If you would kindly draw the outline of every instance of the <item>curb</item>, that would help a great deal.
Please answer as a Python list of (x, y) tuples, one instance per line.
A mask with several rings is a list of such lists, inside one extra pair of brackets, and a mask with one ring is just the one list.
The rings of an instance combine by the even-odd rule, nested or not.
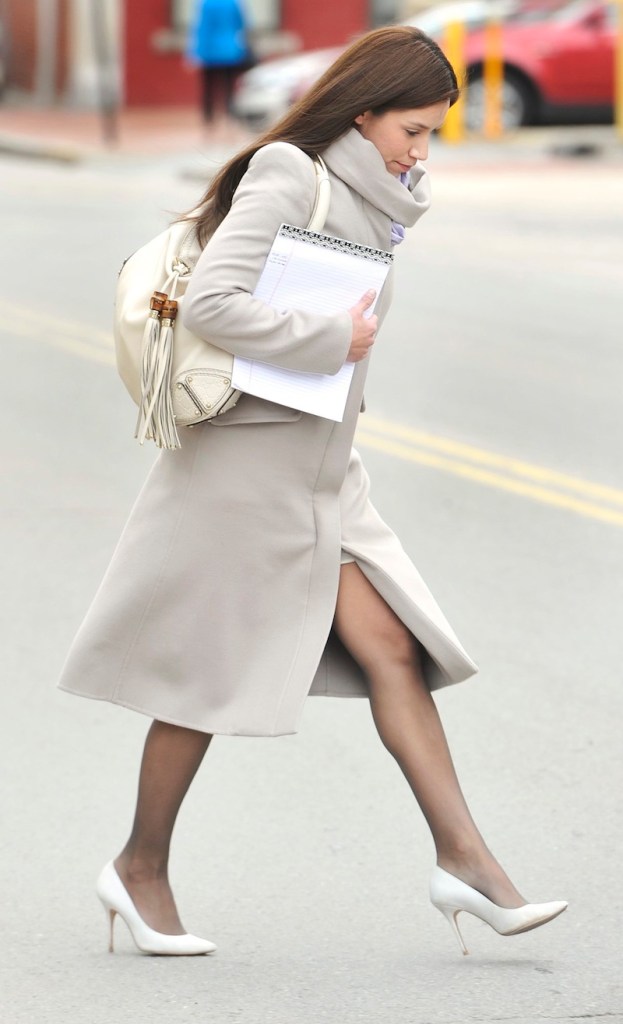
[(66, 143), (54, 141), (44, 142), (29, 136), (0, 134), (0, 154), (7, 154), (26, 159), (45, 160), (67, 164), (73, 164), (81, 162), (90, 154), (79, 147)]
[[(601, 126), (546, 126), (524, 129), (491, 143), (474, 136), (455, 146), (442, 146), (450, 159), (460, 157), (468, 161), (485, 156), (496, 159), (512, 154), (513, 158), (556, 157), (588, 162), (595, 160), (623, 160), (623, 142), (612, 129)], [(41, 139), (34, 135), (0, 132), (0, 153), (21, 158), (70, 165), (104, 157), (128, 157), (144, 155), (113, 146), (100, 146), (76, 143), (61, 139)], [(228, 152), (231, 147), (224, 146)]]

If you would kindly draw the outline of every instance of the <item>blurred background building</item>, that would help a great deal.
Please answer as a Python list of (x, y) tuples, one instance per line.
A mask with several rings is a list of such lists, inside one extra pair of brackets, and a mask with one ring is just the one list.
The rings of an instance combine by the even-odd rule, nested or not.
[[(392, 22), (414, 23), (441, 43), (466, 88), (462, 101), (446, 121), (446, 136), (456, 142), (467, 131), (491, 138), (527, 125), (612, 122), (614, 112), (619, 134), (623, 138), (623, 0), (344, 0), (320, 5), (307, 0), (242, 0), (257, 66), (239, 76), (230, 109), (235, 118), (255, 127), (275, 120), (312, 84), (351, 39), (367, 29)], [(181, 107), (200, 109), (200, 75), (185, 53), (196, 0), (0, 0), (0, 91), (4, 86), (6, 105), (35, 105), (73, 110), (101, 109), (105, 113)]]
[[(194, 0), (0, 0), (0, 19), (6, 86), (14, 93), (46, 103), (60, 101), (72, 106), (96, 106), (101, 100), (102, 90), (114, 92), (123, 107), (196, 104), (198, 100), (197, 75), (185, 60), (184, 51)], [(418, 9), (419, 0), (342, 0), (338, 3), (318, 5), (307, 0), (246, 0), (245, 9), (252, 28), (255, 50), (259, 57), (282, 55), (300, 50), (340, 45), (359, 32)]]

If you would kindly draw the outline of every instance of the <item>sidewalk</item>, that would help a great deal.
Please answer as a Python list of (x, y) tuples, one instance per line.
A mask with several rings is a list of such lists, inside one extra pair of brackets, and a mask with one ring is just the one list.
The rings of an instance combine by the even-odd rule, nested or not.
[(146, 108), (121, 112), (108, 122), (100, 112), (17, 106), (12, 108), (0, 107), (0, 152), (30, 158), (37, 158), (70, 163), (82, 161), (105, 155), (134, 156), (159, 156), (182, 151), (190, 151), (210, 145), (242, 146), (250, 134), (244, 127), (234, 124), (229, 132), (216, 134), (203, 124), (200, 111), (192, 108)]
[[(122, 158), (155, 157), (195, 152), (215, 147), (232, 150), (242, 146), (254, 133), (234, 122), (228, 130), (216, 132), (203, 124), (200, 111), (192, 108), (144, 108), (121, 112), (108, 124), (100, 113), (93, 111), (77, 111), (60, 108), (47, 109), (23, 106), (0, 106), (0, 152), (26, 158), (72, 163), (114, 156)], [(458, 145), (446, 145), (436, 140), (437, 156), (450, 165), (475, 164), (521, 163), (561, 158), (582, 161), (600, 160), (616, 164), (623, 163), (623, 142), (612, 125), (585, 125), (581, 126), (550, 126), (526, 128), (495, 142), (472, 138)]]

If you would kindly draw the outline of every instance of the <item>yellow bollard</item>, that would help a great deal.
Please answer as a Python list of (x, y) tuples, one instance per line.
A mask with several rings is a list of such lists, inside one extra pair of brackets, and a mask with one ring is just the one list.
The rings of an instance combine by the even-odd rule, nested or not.
[(490, 20), (485, 28), (483, 71), (484, 105), (483, 133), (486, 139), (497, 139), (502, 135), (504, 130), (502, 114), (504, 74), (502, 24), (497, 20)]
[[(454, 22), (447, 25), (444, 36), (443, 49), (446, 56), (454, 68), (460, 87), (464, 86), (465, 80), (464, 48), (465, 28), (461, 22)], [(462, 95), (456, 104), (449, 110), (441, 130), (442, 136), (447, 143), (458, 143), (464, 140), (465, 134), (463, 110), (464, 104)]]
[(615, 95), (614, 99), (615, 109), (615, 125), (618, 136), (623, 140), (623, 0), (618, 0), (616, 48), (615, 65)]

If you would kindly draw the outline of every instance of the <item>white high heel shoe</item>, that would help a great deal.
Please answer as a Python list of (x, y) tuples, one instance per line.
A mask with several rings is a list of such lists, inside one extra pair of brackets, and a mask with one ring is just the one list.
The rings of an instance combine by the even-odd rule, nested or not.
[(537, 904), (526, 904), (518, 908), (510, 909), (500, 907), (476, 890), (436, 865), (430, 880), (430, 899), (434, 906), (444, 914), (456, 935), (464, 956), (469, 953), (458, 926), (457, 917), (461, 911), (469, 913), (488, 924), (501, 935), (508, 936), (531, 930), (550, 921), (566, 910), (568, 903), (564, 901), (559, 901)]
[(113, 932), (115, 915), (118, 914), (126, 924), (138, 949), (142, 952), (154, 955), (180, 956), (210, 954), (216, 950), (216, 946), (211, 942), (189, 934), (169, 935), (155, 931), (143, 921), (111, 861), (103, 868), (96, 885), (96, 893), (110, 916), (110, 938), (109, 951), (113, 953)]

